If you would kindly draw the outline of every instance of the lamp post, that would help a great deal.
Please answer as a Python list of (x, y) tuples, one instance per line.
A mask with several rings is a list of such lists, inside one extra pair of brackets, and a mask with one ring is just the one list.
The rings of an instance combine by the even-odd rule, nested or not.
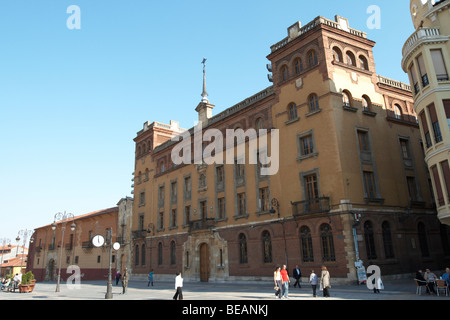
[[(277, 213), (278, 218), (280, 218), (280, 206), (279, 202), (277, 198), (272, 198), (271, 203), (272, 206), (270, 210), (270, 213)], [(287, 248), (285, 232), (284, 223), (284, 219), (281, 221), (280, 222), (282, 226), (283, 235), (284, 245), (285, 261), (285, 265), (288, 266), (288, 261)]]
[(20, 242), (20, 236), (23, 236), (23, 244), (22, 253), (21, 262), (21, 266), (23, 266), (24, 250), (25, 245), (29, 235), (31, 235), (33, 231), (25, 229), (26, 230), (20, 230), (18, 233), (18, 237), (17, 235), (16, 241)]
[(67, 222), (64, 224), (62, 224), (66, 219), (72, 218), (72, 225), (71, 223), (70, 228), (73, 232), (75, 230), (76, 226), (74, 222), (74, 215), (71, 213), (66, 213), (64, 210), (64, 213), (58, 212), (60, 213), (56, 213), (54, 217), (54, 221), (51, 226), (52, 230), (56, 230), (56, 225), (57, 227), (56, 221), (61, 221), (61, 225), (62, 234), (60, 250), (59, 264), (59, 268), (57, 280), (57, 284), (55, 292), (60, 292), (60, 279), (61, 273), (62, 255), (64, 240), (64, 235), (65, 227)]

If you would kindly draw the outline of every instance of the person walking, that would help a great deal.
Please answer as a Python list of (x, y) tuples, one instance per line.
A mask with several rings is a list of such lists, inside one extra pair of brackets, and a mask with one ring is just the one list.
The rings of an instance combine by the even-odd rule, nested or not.
[(290, 281), (286, 266), (287, 265), (283, 265), (283, 267), (281, 271), (280, 272), (281, 276), (282, 288), (282, 297), (286, 299), (288, 298), (289, 289), (289, 285)]
[(315, 274), (314, 270), (311, 270), (311, 275), (310, 273), (309, 281), (312, 287), (313, 293), (313, 297), (316, 297), (316, 290), (318, 282), (318, 279), (317, 274)]
[(321, 288), (323, 289), (323, 296), (326, 297), (330, 297), (329, 290), (330, 287), (331, 289), (330, 280), (330, 275), (326, 267), (327, 266), (322, 266), (321, 276), (320, 281)]
[(282, 267), (278, 266), (275, 268), (274, 275), (274, 282), (275, 288), (274, 286), (276, 293), (275, 291), (275, 296), (281, 299), (282, 297), (281, 293), (282, 287), (281, 272), (280, 274), (281, 268)]
[(128, 283), (128, 270), (129, 269), (125, 268), (124, 273), (122, 276), (122, 284), (123, 292), (121, 293), (125, 294), (127, 289)]
[(296, 280), (294, 284), (294, 288), (298, 285), (299, 288), (301, 288), (301, 270), (300, 270), (298, 265), (296, 265), (296, 266), (293, 270), (293, 276), (295, 280)]
[(175, 289), (176, 291), (173, 297), (173, 300), (177, 300), (177, 297), (179, 300), (183, 300), (183, 295), (182, 291), (183, 283), (183, 279), (181, 275), (181, 272), (177, 272), (177, 274), (175, 280)]
[(149, 271), (148, 280), (148, 286), (150, 286), (150, 283), (153, 287), (153, 277), (154, 273), (152, 268), (150, 272)]
[(117, 286), (121, 277), (121, 274), (119, 270), (116, 270), (115, 279), (116, 283), (116, 287)]

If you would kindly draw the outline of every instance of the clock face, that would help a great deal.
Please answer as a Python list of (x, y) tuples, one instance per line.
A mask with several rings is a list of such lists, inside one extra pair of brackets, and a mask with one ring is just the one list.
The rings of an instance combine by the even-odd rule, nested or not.
[(95, 235), (97, 236), (94, 236), (92, 240), (92, 244), (96, 247), (100, 247), (104, 244), (105, 240), (103, 236), (99, 235)]
[(119, 242), (115, 242), (113, 245), (113, 249), (115, 250), (119, 250), (120, 248), (120, 243)]

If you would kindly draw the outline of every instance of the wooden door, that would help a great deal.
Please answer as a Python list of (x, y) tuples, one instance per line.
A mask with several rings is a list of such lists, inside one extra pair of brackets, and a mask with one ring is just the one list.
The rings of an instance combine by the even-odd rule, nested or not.
[(200, 280), (203, 282), (208, 282), (209, 278), (210, 269), (209, 262), (209, 248), (207, 244), (203, 243), (200, 247)]

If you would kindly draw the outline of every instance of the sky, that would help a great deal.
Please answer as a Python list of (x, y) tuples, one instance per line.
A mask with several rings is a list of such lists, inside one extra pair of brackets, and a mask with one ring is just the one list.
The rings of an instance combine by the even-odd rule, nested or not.
[[(408, 78), (401, 68), (401, 49), (406, 40), (414, 31), (409, 12), (409, 0), (310, 1), (298, 0), (242, 0), (215, 1), (177, 0), (165, 1), (143, 0), (0, 0), (0, 240), (9, 239), (13, 245), (20, 230), (30, 230), (52, 223), (57, 212), (65, 212), (79, 215), (116, 206), (122, 197), (131, 196), (135, 146), (133, 140), (145, 121), (168, 123), (175, 119), (184, 128), (191, 128), (198, 117), (195, 108), (201, 100), (202, 86), (202, 60), (207, 57), (206, 68), (208, 99), (215, 107), (212, 114), (217, 114), (269, 86), (266, 65), (271, 46), (287, 36), (287, 28), (298, 21), (305, 25), (319, 15), (332, 20), (337, 15), (348, 18), (350, 27), (366, 32), (369, 39), (375, 41), (374, 55), (377, 74), (408, 83)], [(367, 22), (373, 18), (374, 11), (367, 11), (371, 5), (379, 6), (379, 25), (374, 28)], [(79, 29), (68, 28), (68, 20), (70, 26), (79, 21)], [(79, 14), (69, 9), (72, 4), (80, 9)]]

